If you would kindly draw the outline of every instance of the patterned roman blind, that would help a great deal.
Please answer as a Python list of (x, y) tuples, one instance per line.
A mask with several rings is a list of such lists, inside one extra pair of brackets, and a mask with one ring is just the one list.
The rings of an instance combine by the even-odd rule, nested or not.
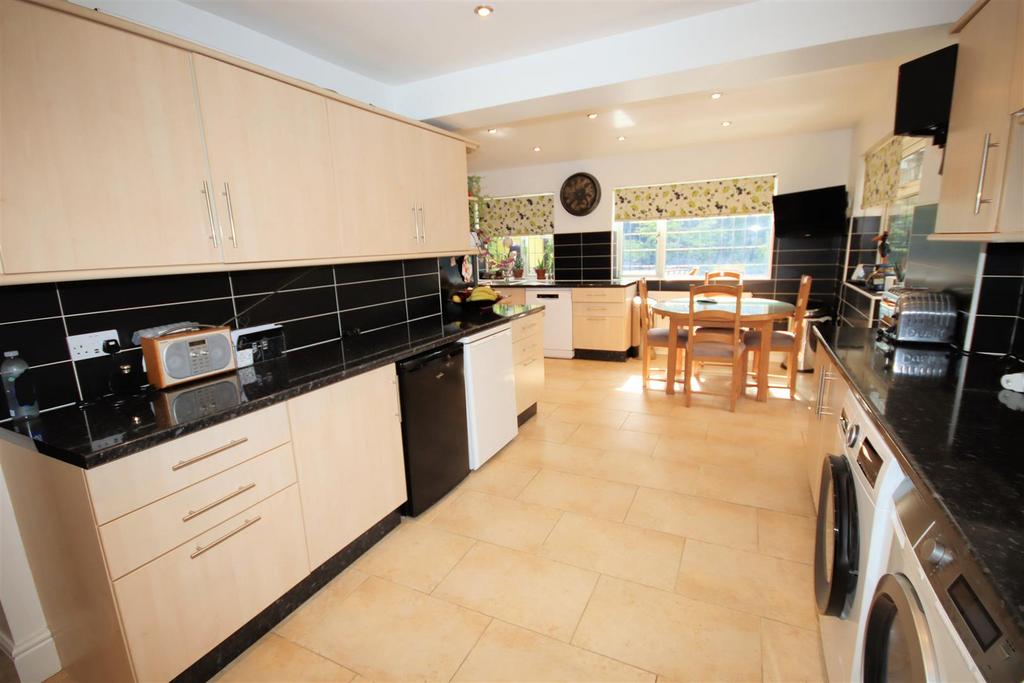
[(772, 213), (772, 198), (776, 185), (776, 175), (759, 176), (615, 189), (615, 221), (638, 221), (679, 218), (708, 217)]
[(554, 230), (553, 216), (554, 212), (554, 194), (541, 194), (484, 199), (480, 219), (480, 232), (489, 237), (553, 234)]
[(861, 205), (861, 209), (880, 206), (896, 198), (899, 184), (899, 168), (902, 156), (903, 138), (899, 136), (894, 136), (876, 147), (865, 155), (865, 167), (864, 188)]

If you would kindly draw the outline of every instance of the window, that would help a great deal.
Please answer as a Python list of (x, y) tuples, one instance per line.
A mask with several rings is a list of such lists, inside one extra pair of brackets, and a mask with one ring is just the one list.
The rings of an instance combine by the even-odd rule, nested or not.
[(531, 235), (500, 237), (490, 240), (486, 247), (486, 263), (483, 270), (493, 272), (502, 269), (504, 277), (512, 277), (512, 270), (514, 266), (516, 255), (521, 257), (524, 268), (523, 278), (528, 279), (536, 279), (535, 269), (543, 263), (547, 254), (548, 263), (553, 263), (554, 244), (552, 234)]
[(624, 276), (641, 276), (664, 279), (702, 279), (705, 272), (716, 270), (731, 270), (742, 272), (747, 279), (770, 278), (773, 231), (773, 215), (769, 213), (642, 221), (625, 221), (615, 223), (620, 235), (620, 273)]
[(922, 177), (924, 154), (927, 144), (926, 139), (904, 138), (898, 173), (898, 186), (896, 192), (896, 198), (886, 204), (882, 221), (883, 229), (889, 232), (888, 243), (891, 249), (889, 262), (895, 265), (898, 279), (902, 279), (908, 253), (914, 210), (916, 206)]

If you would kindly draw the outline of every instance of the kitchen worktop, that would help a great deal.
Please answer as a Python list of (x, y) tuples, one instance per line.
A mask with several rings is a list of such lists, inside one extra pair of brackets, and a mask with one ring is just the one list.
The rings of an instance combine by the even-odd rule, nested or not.
[[(25, 423), (4, 423), (0, 437), (86, 470), (374, 369), (444, 345), (464, 337), (543, 310), (543, 305), (497, 305), (484, 309), (457, 308), (448, 315), (398, 326), (386, 343), (377, 335), (371, 345), (358, 336), (293, 351), (283, 357), (203, 381), (162, 391), (150, 390), (121, 401), (105, 399), (83, 407), (73, 406), (47, 412)], [(169, 399), (186, 391), (194, 391), (193, 396), (178, 400), (174, 409)]]
[(584, 280), (583, 280), (500, 280), (482, 281), (482, 283), (497, 287), (530, 287), (585, 288), (587, 287), (602, 288), (627, 287), (636, 283), (635, 279)]
[(962, 536), (970, 553), (988, 576), (1020, 626), (1024, 629), (1024, 508), (1020, 504), (1024, 483), (1024, 395), (1000, 388), (999, 377), (1005, 370), (997, 357), (904, 347), (888, 352), (876, 345), (874, 329), (826, 327), (818, 330), (839, 370), (876, 422), (918, 489), (932, 497)]

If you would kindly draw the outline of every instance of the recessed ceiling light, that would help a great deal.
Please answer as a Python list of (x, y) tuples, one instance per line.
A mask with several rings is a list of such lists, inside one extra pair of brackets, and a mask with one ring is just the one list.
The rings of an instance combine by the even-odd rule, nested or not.
[(541, 151), (541, 147), (539, 146), (535, 146), (533, 149), (534, 152), (539, 152)]
[(487, 130), (488, 133), (493, 135), (496, 134), (497, 134), (498, 130), (499, 129), (493, 128), (491, 128)]
[(587, 116), (588, 119), (593, 120), (599, 117), (597, 113), (588, 113)]
[(726, 121), (722, 121), (721, 125), (724, 127), (728, 127), (732, 125), (732, 122), (727, 120)]
[(713, 100), (717, 100), (721, 98), (723, 93), (719, 92), (713, 92), (710, 97)]
[(494, 7), (487, 5), (480, 5), (475, 7), (474, 11), (478, 16), (482, 17), (486, 17), (490, 15), (494, 12)]
[(619, 142), (627, 140), (626, 139), (626, 137), (621, 135), (617, 138)]

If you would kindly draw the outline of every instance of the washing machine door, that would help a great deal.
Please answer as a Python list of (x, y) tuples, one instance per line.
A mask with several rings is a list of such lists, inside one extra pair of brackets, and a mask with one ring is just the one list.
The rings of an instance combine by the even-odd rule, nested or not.
[(819, 612), (825, 615), (845, 618), (852, 604), (858, 582), (859, 532), (855, 481), (848, 460), (843, 456), (830, 455), (823, 461), (820, 488), (815, 555), (815, 590)]
[(880, 579), (868, 614), (865, 638), (863, 665), (863, 682), (868, 683), (930, 683), (938, 680), (935, 654), (925, 615), (919, 599), (909, 580), (901, 574), (887, 574)]

